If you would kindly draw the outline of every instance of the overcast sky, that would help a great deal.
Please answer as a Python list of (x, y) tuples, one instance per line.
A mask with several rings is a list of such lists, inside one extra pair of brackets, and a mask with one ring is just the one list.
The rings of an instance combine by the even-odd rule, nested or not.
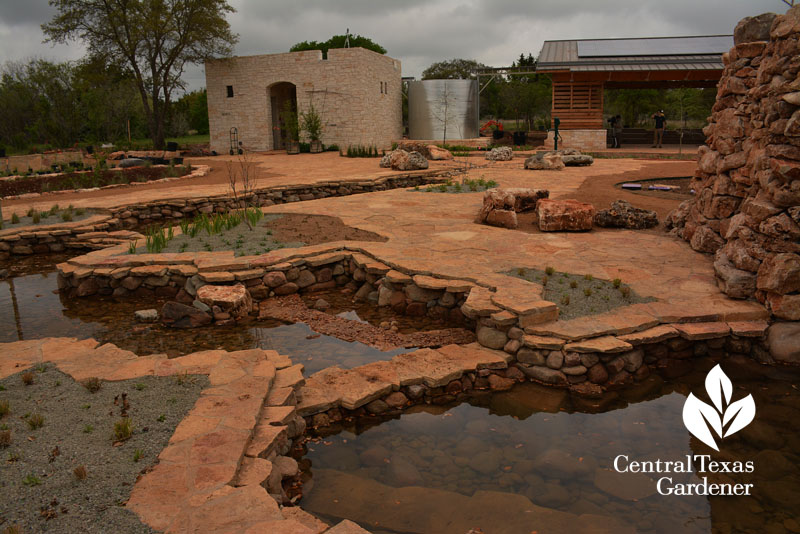
[[(454, 58), (474, 59), (490, 66), (507, 66), (522, 53), (538, 55), (544, 40), (563, 39), (730, 34), (740, 18), (770, 11), (782, 13), (788, 8), (781, 0), (314, 0), (228, 0), (238, 11), (229, 18), (233, 30), (241, 36), (235, 54), (242, 55), (285, 52), (297, 41), (322, 40), (347, 31), (369, 37), (386, 48), (389, 55), (402, 61), (403, 76), (417, 76), (433, 62)], [(54, 12), (45, 0), (0, 0), (0, 63), (38, 57), (55, 60), (79, 59), (85, 51), (79, 43), (56, 47), (42, 42), (41, 24), (49, 20)], [(192, 90), (205, 86), (202, 65), (189, 69), (184, 78)]]

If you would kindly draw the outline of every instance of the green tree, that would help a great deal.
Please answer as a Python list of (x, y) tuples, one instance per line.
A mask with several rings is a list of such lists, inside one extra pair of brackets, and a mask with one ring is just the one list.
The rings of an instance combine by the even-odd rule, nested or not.
[(227, 13), (235, 11), (225, 0), (77, 0), (48, 0), (57, 11), (53, 19), (42, 27), (48, 42), (64, 43), (70, 40), (79, 40), (86, 44), (91, 55), (105, 58), (114, 63), (123, 64), (131, 69), (140, 95), (151, 138), (156, 149), (164, 148), (165, 128), (171, 105), (173, 93), (184, 86), (181, 77), (187, 64), (199, 63), (211, 57), (229, 55), (237, 39), (225, 17)]
[[(309, 50), (321, 50), (323, 53), (323, 58), (327, 58), (327, 53), (329, 49), (345, 48), (348, 35), (335, 35), (326, 41), (321, 42), (313, 41), (305, 41), (297, 43), (290, 48), (290, 52)], [(359, 47), (374, 51), (381, 54), (386, 54), (386, 49), (369, 38), (358, 35), (349, 35), (349, 47), (353, 48)]]
[(477, 69), (484, 69), (489, 67), (474, 60), (455, 58), (457, 59), (448, 60), (434, 63), (422, 72), (422, 80), (433, 79), (468, 79), (475, 78), (473, 71)]

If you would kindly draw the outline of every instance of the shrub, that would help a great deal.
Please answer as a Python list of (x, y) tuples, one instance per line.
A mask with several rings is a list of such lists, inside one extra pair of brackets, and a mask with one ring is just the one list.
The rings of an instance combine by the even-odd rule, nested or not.
[(570, 301), (570, 299), (569, 295), (563, 295), (561, 300), (561, 304), (567, 306), (565, 305), (569, 305)]
[(553, 267), (549, 266), (547, 268), (546, 266), (545, 272), (548, 276), (552, 276), (553, 275), (555, 271)]
[(114, 436), (117, 441), (124, 441), (128, 439), (132, 436), (133, 430), (133, 426), (132, 422), (130, 418), (124, 418), (114, 423)]
[(592, 281), (593, 280), (593, 276), (590, 274), (586, 274), (585, 276), (584, 274), (584, 279), (588, 281)]
[(577, 288), (578, 284), (577, 281), (574, 280), (570, 282), (570, 288), (574, 288), (573, 289)]
[(33, 384), (34, 382), (34, 374), (29, 371), (21, 374), (21, 379), (24, 385), (28, 386)]
[(85, 466), (82, 465), (77, 467), (73, 470), (73, 473), (76, 479), (82, 481), (86, 479), (88, 475), (88, 474), (87, 470)]
[(44, 417), (38, 413), (34, 413), (28, 418), (27, 423), (31, 430), (35, 430), (41, 428), (44, 424)]
[(12, 442), (11, 430), (0, 431), (0, 448), (5, 448), (9, 446)]
[(63, 211), (61, 215), (62, 221), (67, 222), (71, 222), (73, 219), (73, 215), (71, 211)]
[(5, 400), (1, 400), (3, 401), (0, 401), (0, 419), (1, 419), (10, 412), (10, 406), (9, 401)]
[(17, 224), (21, 221), (20, 220), (19, 216), (15, 213), (13, 213), (11, 217), (11, 224)]
[(591, 288), (588, 288), (584, 289), (584, 294), (586, 297), (590, 297), (592, 295), (592, 291)]
[(97, 377), (91, 377), (83, 381), (82, 385), (91, 393), (95, 393), (101, 389), (102, 385), (101, 380)]
[(617, 278), (616, 277), (613, 281), (613, 287), (619, 289), (621, 285), (621, 279)]

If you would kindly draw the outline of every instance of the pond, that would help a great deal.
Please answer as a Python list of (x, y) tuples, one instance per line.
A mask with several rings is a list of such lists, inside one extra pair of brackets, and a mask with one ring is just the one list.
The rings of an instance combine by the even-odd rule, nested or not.
[[(134, 319), (134, 311), (150, 307), (160, 309), (163, 301), (147, 301), (109, 297), (86, 299), (68, 299), (58, 292), (56, 264), (68, 258), (60, 255), (33, 256), (7, 263), (2, 267), (9, 270), (9, 278), (0, 282), (0, 342), (51, 337), (93, 338), (102, 343), (111, 343), (140, 355), (164, 353), (171, 357), (208, 349), (240, 350), (254, 348), (270, 349), (291, 357), (294, 362), (304, 364), (306, 376), (332, 365), (348, 368), (379, 360), (388, 360), (394, 355), (415, 350), (406, 348), (383, 351), (360, 342), (350, 342), (317, 333), (303, 323), (287, 324), (277, 321), (254, 320), (231, 326), (185, 330), (168, 328), (159, 324), (141, 324)], [(383, 312), (371, 312), (368, 305), (355, 310), (350, 302), (349, 310), (344, 299), (331, 297), (334, 313), (348, 319), (360, 321), (382, 321), (387, 318)], [(413, 326), (400, 322), (405, 331)]]
[[(793, 532), (798, 528), (797, 511), (800, 507), (800, 429), (785, 422), (800, 418), (800, 372), (725, 360), (721, 364), (734, 383), (734, 400), (752, 393), (758, 410), (754, 423), (725, 440), (718, 454), (691, 436), (682, 423), (682, 408), (688, 392), (702, 393), (706, 374), (716, 362), (698, 359), (691, 374), (671, 383), (655, 375), (624, 393), (611, 393), (597, 405), (561, 390), (525, 383), (508, 392), (479, 396), (464, 404), (444, 407), (426, 406), (412, 408), (400, 417), (381, 422), (378, 418), (361, 419), (328, 436), (329, 430), (307, 442), (301, 463), (305, 469), (301, 507), (328, 520), (355, 520), (371, 532), (461, 534), (472, 531), (485, 533), (576, 532), (706, 533), (717, 532)], [(699, 459), (692, 460), (693, 472), (646, 474), (615, 471), (615, 458), (621, 469), (638, 460), (684, 462), (693, 455), (710, 455), (713, 460), (754, 462), (754, 473), (722, 474), (699, 473)], [(709, 478), (709, 482), (754, 483), (752, 496), (659, 495), (658, 480), (664, 490)]]

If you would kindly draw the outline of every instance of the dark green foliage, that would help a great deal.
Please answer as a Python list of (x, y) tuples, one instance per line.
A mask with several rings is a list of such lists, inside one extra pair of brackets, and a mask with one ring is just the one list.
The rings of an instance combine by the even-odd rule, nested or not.
[[(328, 49), (345, 48), (346, 35), (335, 35), (326, 41), (321, 42), (313, 41), (304, 41), (297, 43), (290, 48), (290, 52), (309, 50), (321, 50), (323, 53), (323, 58), (327, 58)], [(349, 35), (349, 48), (360, 47), (382, 54), (386, 54), (386, 49), (369, 38), (358, 35)]]
[(366, 146), (358, 145), (349, 145), (346, 152), (346, 157), (355, 158), (366, 158), (381, 157), (380, 153), (375, 145)]

